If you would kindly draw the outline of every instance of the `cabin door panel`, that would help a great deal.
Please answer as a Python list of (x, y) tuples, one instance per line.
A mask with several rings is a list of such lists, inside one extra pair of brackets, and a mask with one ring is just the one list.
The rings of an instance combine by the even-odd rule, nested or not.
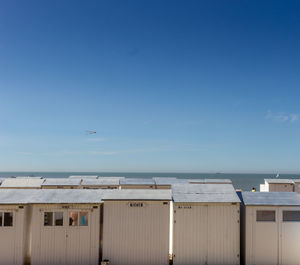
[(88, 224), (84, 226), (81, 225), (80, 220), (79, 220), (77, 225), (75, 226), (68, 226), (67, 231), (66, 252), (66, 263), (72, 265), (83, 265), (90, 264), (91, 256), (90, 258), (91, 250), (91, 246), (90, 241), (91, 243), (90, 222), (90, 218), (89, 218), (91, 214), (92, 213), (88, 212)]
[(3, 227), (5, 226), (0, 227), (0, 265), (15, 265), (16, 263), (16, 258), (15, 256), (19, 253), (16, 253), (16, 248), (15, 241), (17, 240), (16, 233), (16, 222), (15, 220), (17, 216), (15, 211), (9, 210), (9, 212), (13, 212), (13, 226), (11, 227)]
[(300, 211), (300, 208), (288, 208), (290, 209), (286, 209), (280, 210), (280, 214), (281, 234), (281, 264), (284, 265), (294, 265), (300, 263), (300, 223), (299, 218), (298, 216), (297, 220), (291, 221), (284, 221), (283, 218), (283, 213), (282, 215), (283, 210), (294, 211)]
[[(41, 223), (40, 254), (40, 260), (42, 265), (55, 265), (57, 264), (62, 265), (66, 265), (66, 230), (65, 226), (44, 226), (44, 222)], [(41, 212), (41, 220), (44, 220), (44, 212)], [(57, 212), (62, 212), (62, 210), (58, 208)], [(54, 213), (56, 210), (51, 209)]]
[(173, 226), (174, 234), (174, 265), (207, 265), (207, 256), (208, 246), (207, 242), (208, 236), (208, 216), (207, 218), (208, 209), (206, 205), (193, 205), (184, 204), (180, 205), (174, 205), (174, 228)]
[(267, 208), (258, 210), (275, 210), (276, 221), (257, 222), (256, 217), (256, 211), (254, 211), (253, 233), (253, 242), (254, 260), (254, 264), (263, 265), (278, 265), (279, 256), (278, 255), (279, 243), (278, 220), (277, 211), (273, 208), (270, 209)]

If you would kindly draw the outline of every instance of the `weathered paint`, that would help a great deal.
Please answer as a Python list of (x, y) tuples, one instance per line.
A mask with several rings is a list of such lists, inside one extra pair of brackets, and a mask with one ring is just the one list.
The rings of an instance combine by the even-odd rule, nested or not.
[(271, 192), (293, 192), (294, 190), (294, 184), (284, 183), (281, 184), (277, 183), (269, 183), (269, 187), (268, 191)]
[[(99, 263), (100, 223), (100, 205), (82, 204), (66, 204), (62, 205), (58, 204), (56, 205), (34, 205), (32, 215), (32, 228), (31, 264), (33, 265), (37, 264), (46, 265), (54, 264), (67, 265), (84, 265), (88, 264), (95, 265)], [(44, 226), (44, 212), (48, 211), (53, 212), (64, 212), (64, 221), (63, 226)], [(88, 226), (69, 226), (69, 212), (73, 212), (75, 211), (81, 212), (83, 211), (88, 212)]]
[[(112, 265), (167, 265), (169, 262), (169, 221), (170, 201), (105, 201), (104, 205), (103, 240), (103, 256), (102, 260), (108, 259)], [(141, 202), (143, 206), (141, 207)]]
[(225, 265), (240, 264), (240, 249), (239, 240), (240, 236), (239, 211), (239, 203), (179, 203), (174, 203), (174, 225), (173, 246), (174, 254), (173, 261), (174, 265), (208, 265), (206, 264), (216, 265), (220, 264)]

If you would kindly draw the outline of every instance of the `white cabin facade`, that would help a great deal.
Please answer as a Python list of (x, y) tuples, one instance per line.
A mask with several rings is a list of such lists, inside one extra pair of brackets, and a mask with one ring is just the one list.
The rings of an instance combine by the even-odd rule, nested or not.
[(103, 235), (103, 254), (102, 261), (107, 260), (113, 265), (169, 265), (169, 244), (170, 212), (171, 190), (135, 190), (118, 190), (114, 193), (108, 194), (103, 198), (104, 204)]
[(187, 185), (173, 185), (173, 207), (174, 211), (173, 240), (173, 265), (219, 265), (240, 264), (240, 230), (239, 215), (240, 201), (231, 184), (189, 184)]
[(241, 244), (242, 254), (242, 259), (245, 265), (294, 265), (300, 263), (300, 197), (297, 193), (287, 192), (273, 192), (263, 193), (242, 192), (242, 199), (243, 201), (241, 214), (242, 222), (241, 228), (242, 234), (242, 240)]

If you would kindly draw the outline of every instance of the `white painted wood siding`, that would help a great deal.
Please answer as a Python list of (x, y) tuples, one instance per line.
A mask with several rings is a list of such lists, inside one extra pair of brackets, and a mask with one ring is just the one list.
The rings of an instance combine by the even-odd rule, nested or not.
[[(102, 260), (108, 259), (111, 265), (167, 265), (169, 261), (169, 220), (170, 202), (156, 201), (105, 201), (103, 214), (104, 218), (103, 227), (103, 256)], [(130, 203), (143, 203), (144, 207), (130, 207)]]
[[(39, 205), (33, 207), (32, 226), (31, 264), (49, 265), (53, 265), (57, 264), (62, 265), (97, 265), (99, 260), (100, 226), (100, 204), (95, 208), (91, 205), (68, 205), (69, 208), (64, 208), (60, 205)], [(44, 212), (64, 212), (64, 222), (63, 226), (44, 226)], [(69, 212), (88, 212), (88, 226), (69, 226)]]
[[(26, 211), (26, 205), (24, 208), (20, 208), (17, 206), (0, 206), (0, 212), (13, 212), (13, 227), (3, 227), (5, 226), (0, 227), (0, 265), (19, 265), (24, 264), (26, 252), (26, 243), (25, 232), (24, 234), (26, 219), (25, 221)], [(4, 218), (4, 216), (1, 217)]]
[[(246, 264), (269, 265), (277, 265), (278, 263), (279, 234), (278, 231), (278, 212), (276, 207), (261, 207), (257, 208), (253, 207), (249, 208), (250, 209), (246, 208), (246, 248), (247, 246), (246, 253), (247, 257), (246, 260)], [(271, 210), (275, 211), (276, 222), (256, 222), (256, 211), (258, 210), (268, 211)]]
[(239, 239), (240, 235), (239, 212), (239, 204), (232, 205), (228, 203), (212, 204), (182, 203), (174, 203), (174, 224), (173, 228), (174, 232), (173, 244), (174, 254), (174, 265), (208, 265), (206, 264), (216, 265), (220, 264), (225, 265), (240, 264), (240, 248)]
[[(245, 217), (246, 222), (245, 229), (246, 229), (245, 236), (245, 265), (293, 265), (300, 264), (300, 222), (283, 222), (283, 210), (300, 210), (300, 207), (279, 207), (273, 206), (269, 207), (259, 206), (246, 206)], [(276, 222), (256, 222), (256, 210), (275, 210)]]

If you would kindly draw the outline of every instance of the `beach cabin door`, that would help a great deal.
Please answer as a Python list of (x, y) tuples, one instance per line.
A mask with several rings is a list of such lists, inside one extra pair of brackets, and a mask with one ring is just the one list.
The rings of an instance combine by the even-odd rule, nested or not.
[(173, 261), (175, 265), (207, 265), (208, 237), (208, 205), (199, 205), (179, 204), (175, 204), (174, 207), (174, 224), (173, 228), (174, 232), (174, 261)]
[(41, 222), (40, 247), (40, 262), (34, 264), (52, 265), (56, 264), (63, 265), (83, 265), (90, 264), (91, 256), (91, 235), (89, 222), (90, 210), (66, 209), (59, 208), (61, 209), (49, 209), (41, 211), (40, 219), (44, 221)]
[(90, 255), (91, 243), (90, 245), (91, 239), (91, 235), (89, 222), (90, 218), (89, 219), (90, 212), (86, 210), (84, 211), (72, 210), (68, 210), (68, 223), (66, 237), (66, 264), (81, 265), (90, 264), (90, 259), (91, 259)]
[(64, 209), (48, 209), (40, 212), (40, 220), (44, 220), (39, 224), (41, 224), (40, 229), (40, 248), (39, 259), (35, 264), (49, 265), (58, 264), (65, 265), (66, 255), (66, 227), (65, 229), (66, 222), (66, 218), (64, 218)]
[(259, 208), (253, 209), (254, 218), (253, 227), (253, 242), (252, 246), (254, 254), (254, 260), (253, 264), (268, 265), (278, 265), (278, 260), (279, 238), (278, 223), (277, 218), (278, 220), (278, 212), (276, 208), (269, 208), (261, 207)]
[(300, 207), (286, 208), (280, 209), (280, 213), (281, 233), (281, 263), (279, 264), (286, 265), (292, 265), (300, 263)]
[(17, 231), (21, 236), (23, 232), (16, 228), (21, 225), (16, 222), (16, 210), (4, 210), (0, 209), (0, 239), (1, 237), (0, 244), (0, 265), (9, 265), (20, 264), (22, 261), (22, 251), (19, 251), (21, 255), (18, 254), (18, 244), (23, 244), (22, 240), (18, 239)]

